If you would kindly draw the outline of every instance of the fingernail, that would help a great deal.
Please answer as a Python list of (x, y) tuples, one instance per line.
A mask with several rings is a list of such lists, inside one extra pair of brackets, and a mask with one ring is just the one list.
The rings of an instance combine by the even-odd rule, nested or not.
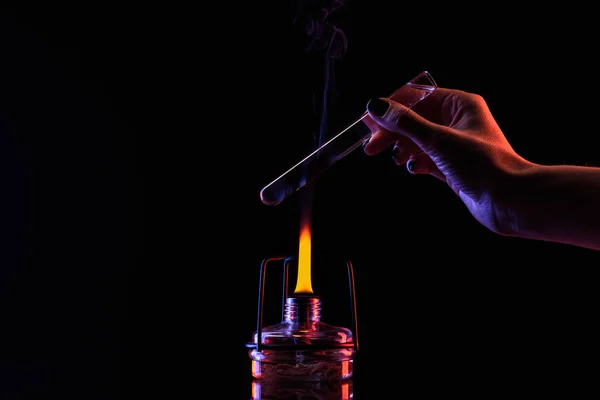
[(395, 145), (392, 150), (392, 158), (396, 158), (395, 157), (397, 154), (399, 150), (399, 147)]
[(414, 172), (415, 163), (414, 159), (409, 159), (407, 163), (407, 168), (410, 172)]
[(372, 114), (379, 117), (383, 116), (385, 114), (389, 107), (389, 103), (379, 98), (374, 98), (369, 101), (367, 105), (367, 110)]

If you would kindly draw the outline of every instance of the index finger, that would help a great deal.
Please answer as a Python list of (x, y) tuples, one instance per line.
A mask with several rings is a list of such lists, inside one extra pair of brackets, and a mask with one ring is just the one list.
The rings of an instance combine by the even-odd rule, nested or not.
[(403, 148), (404, 151), (410, 154), (421, 150), (412, 140), (405, 136), (396, 132), (392, 132), (380, 126), (367, 115), (362, 121), (370, 128), (372, 135), (368, 142), (363, 147), (364, 152), (368, 155), (374, 155), (379, 153), (395, 143), (399, 147)]
[(413, 110), (424, 118), (434, 123), (447, 126), (452, 122), (447, 120), (449, 115), (453, 115), (450, 108), (454, 103), (454, 99), (458, 94), (459, 91), (453, 89), (443, 88), (435, 88), (428, 96), (412, 107)]

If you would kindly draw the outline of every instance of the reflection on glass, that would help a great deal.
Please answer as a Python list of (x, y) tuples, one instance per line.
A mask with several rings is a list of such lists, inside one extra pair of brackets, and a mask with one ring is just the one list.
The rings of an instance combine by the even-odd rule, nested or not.
[(348, 400), (353, 399), (353, 383), (351, 379), (327, 381), (315, 382), (286, 382), (275, 380), (256, 380), (252, 380), (251, 396), (250, 400)]

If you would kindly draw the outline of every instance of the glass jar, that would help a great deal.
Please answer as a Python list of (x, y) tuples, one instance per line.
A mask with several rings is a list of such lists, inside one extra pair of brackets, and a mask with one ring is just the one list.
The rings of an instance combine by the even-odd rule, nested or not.
[(321, 301), (319, 297), (312, 295), (297, 295), (285, 298), (284, 316), (283, 321), (278, 324), (262, 328), (261, 332), (254, 331), (252, 343), (257, 345), (249, 350), (249, 355), (252, 361), (252, 374), (254, 378), (262, 380), (316, 381), (348, 379), (353, 375), (353, 363), (356, 353), (352, 331), (346, 328), (331, 325), (321, 321)]

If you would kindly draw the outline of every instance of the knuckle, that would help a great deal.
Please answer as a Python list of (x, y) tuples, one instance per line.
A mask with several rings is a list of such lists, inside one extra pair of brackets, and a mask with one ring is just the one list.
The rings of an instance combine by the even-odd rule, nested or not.
[(388, 110), (386, 118), (391, 125), (396, 126), (400, 126), (401, 123), (404, 118), (407, 114), (407, 108), (403, 107), (390, 107), (390, 109)]
[(480, 95), (475, 93), (468, 93), (466, 98), (471, 105), (478, 107), (485, 106), (486, 102), (484, 98)]

